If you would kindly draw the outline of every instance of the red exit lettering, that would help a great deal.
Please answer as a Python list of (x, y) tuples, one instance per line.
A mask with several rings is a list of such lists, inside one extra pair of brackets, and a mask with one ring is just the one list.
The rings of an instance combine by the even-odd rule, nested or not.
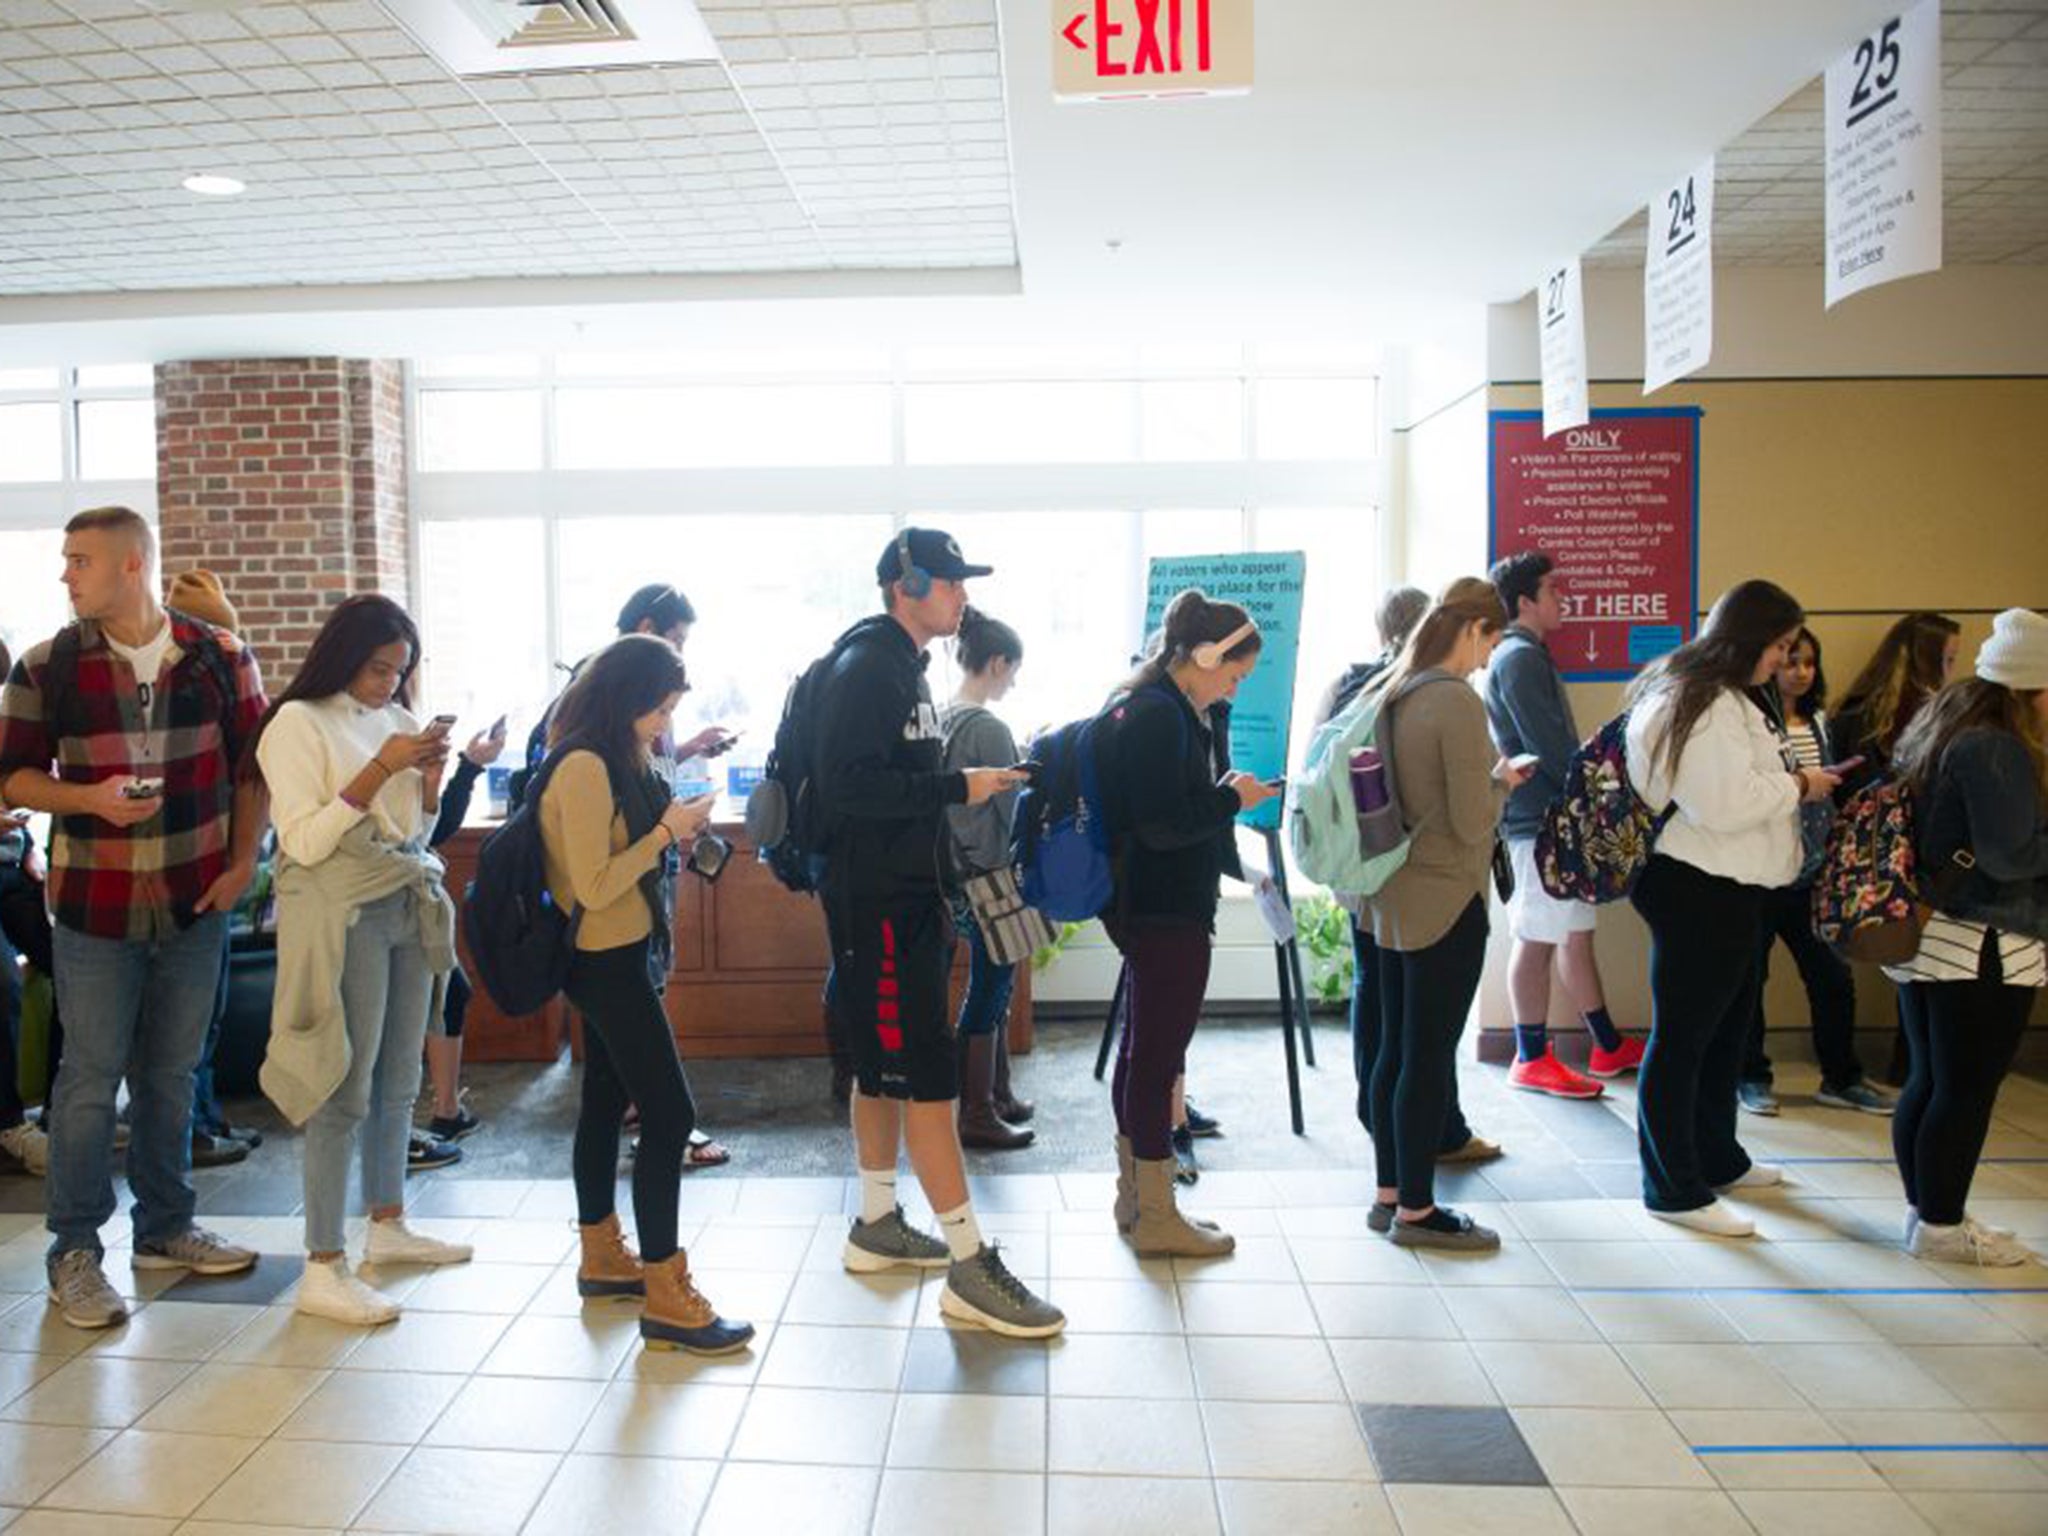
[[(1103, 78), (1150, 75), (1171, 75), (1186, 72), (1184, 45), (1192, 18), (1196, 74), (1210, 71), (1212, 54), (1211, 0), (1094, 0), (1092, 49), (1096, 76)], [(1088, 52), (1091, 45), (1080, 34), (1092, 17), (1085, 10), (1072, 18), (1060, 34), (1074, 47)]]

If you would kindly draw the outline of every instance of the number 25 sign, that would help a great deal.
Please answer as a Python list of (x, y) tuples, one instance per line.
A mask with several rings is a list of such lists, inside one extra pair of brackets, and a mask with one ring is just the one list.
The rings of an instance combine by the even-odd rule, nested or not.
[(1052, 0), (1054, 95), (1062, 101), (1242, 93), (1252, 84), (1253, 42), (1252, 0)]

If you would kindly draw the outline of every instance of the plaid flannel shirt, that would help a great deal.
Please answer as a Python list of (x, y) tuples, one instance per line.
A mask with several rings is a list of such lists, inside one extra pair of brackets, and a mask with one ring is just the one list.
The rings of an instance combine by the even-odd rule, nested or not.
[[(159, 813), (127, 829), (90, 815), (54, 816), (48, 894), (54, 920), (80, 933), (117, 940), (148, 940), (194, 921), (196, 902), (227, 866), (233, 810), (235, 765), (267, 708), (255, 659), (233, 636), (172, 612), (172, 647), (145, 713), (130, 665), (109, 646), (96, 623), (80, 621), (74, 696), (54, 701), (46, 688), (53, 641), (41, 642), (16, 661), (0, 697), (0, 782), (22, 768), (52, 771), (65, 783), (86, 784), (122, 774), (165, 781)], [(220, 649), (232, 679), (232, 697), (199, 650), (209, 634)]]

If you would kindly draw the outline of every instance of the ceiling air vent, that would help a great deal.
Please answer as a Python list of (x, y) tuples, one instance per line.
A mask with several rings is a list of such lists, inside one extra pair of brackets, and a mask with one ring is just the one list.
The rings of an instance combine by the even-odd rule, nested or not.
[(452, 71), (463, 76), (629, 67), (717, 60), (719, 50), (691, 0), (381, 0), (385, 8), (424, 47)]

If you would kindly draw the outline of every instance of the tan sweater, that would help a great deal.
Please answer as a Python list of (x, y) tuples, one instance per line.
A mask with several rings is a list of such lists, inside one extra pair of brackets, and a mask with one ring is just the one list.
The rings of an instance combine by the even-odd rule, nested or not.
[(1490, 774), (1496, 758), (1483, 701), (1466, 682), (1432, 682), (1407, 695), (1395, 707), (1392, 728), (1393, 763), (1402, 810), (1412, 837), (1408, 861), (1369, 903), (1376, 943), (1389, 950), (1413, 953), (1443, 939), (1473, 898), (1484, 896), (1493, 844), (1507, 791)]
[(653, 927), (648, 904), (637, 881), (657, 864), (670, 839), (659, 824), (636, 843), (629, 844), (624, 817), (617, 809), (606, 768), (595, 752), (569, 752), (554, 771), (543, 794), (540, 811), (548, 883), (556, 903), (565, 910), (579, 905), (583, 912), (576, 941), (578, 950), (592, 951), (623, 947), (645, 937)]

